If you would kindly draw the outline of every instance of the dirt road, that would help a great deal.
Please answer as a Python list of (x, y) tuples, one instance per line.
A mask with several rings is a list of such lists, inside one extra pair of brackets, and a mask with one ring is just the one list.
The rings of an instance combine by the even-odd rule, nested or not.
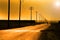
[(19, 28), (10, 29), (4, 30), (0, 30), (0, 40), (38, 40), (38, 38), (39, 38), (41, 34), (41, 30), (44, 30), (50, 26), (50, 24), (39, 24), (41, 25), (30, 26)]

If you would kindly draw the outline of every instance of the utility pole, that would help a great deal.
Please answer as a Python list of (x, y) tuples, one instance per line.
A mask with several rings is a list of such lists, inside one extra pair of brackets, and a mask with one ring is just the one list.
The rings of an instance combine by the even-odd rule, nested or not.
[(33, 7), (30, 7), (30, 11), (31, 15), (30, 13), (31, 17), (30, 15), (30, 20), (32, 20), (32, 15)]
[(21, 0), (19, 2), (19, 26), (20, 26), (21, 14)]
[(21, 0), (20, 0), (19, 5), (19, 22), (21, 19)]
[(38, 12), (36, 10), (36, 22), (37, 20), (37, 14)]
[(10, 0), (8, 0), (8, 26), (9, 28), (9, 24), (10, 16)]
[(39, 21), (40, 19), (40, 13), (39, 15)]

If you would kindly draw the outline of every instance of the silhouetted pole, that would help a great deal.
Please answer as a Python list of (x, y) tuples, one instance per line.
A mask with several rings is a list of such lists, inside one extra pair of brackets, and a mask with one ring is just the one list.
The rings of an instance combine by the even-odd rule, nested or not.
[(19, 5), (19, 26), (20, 26), (21, 14), (21, 0), (20, 0)]
[(19, 5), (19, 22), (21, 19), (21, 0), (20, 0)]
[(9, 28), (9, 24), (10, 16), (10, 0), (8, 0), (8, 26)]
[(32, 21), (32, 15), (33, 7), (30, 7), (31, 14), (29, 15), (31, 15), (30, 18)]
[(39, 22), (40, 20), (40, 13), (39, 15)]
[(8, 0), (8, 20), (10, 20), (10, 0)]
[(36, 12), (36, 21), (37, 19), (37, 10)]

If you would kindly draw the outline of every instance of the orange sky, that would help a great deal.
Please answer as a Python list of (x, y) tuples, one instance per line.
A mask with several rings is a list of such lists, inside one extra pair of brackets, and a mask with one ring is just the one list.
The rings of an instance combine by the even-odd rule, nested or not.
[[(34, 21), (36, 19), (36, 11), (38, 11), (38, 20), (40, 19), (40, 20), (44, 20), (45, 17), (47, 20), (60, 20), (60, 5), (59, 6), (57, 5), (58, 4), (57, 2), (60, 2), (60, 0), (22, 0), (22, 13), (21, 13), (21, 20), (30, 20), (30, 10), (29, 9), (31, 6), (33, 6), (33, 17), (32, 17)], [(10, 0), (11, 1), (11, 6), (10, 7), (12, 9), (10, 10), (11, 12), (10, 12), (10, 18), (11, 20), (18, 20), (18, 18), (19, 16), (18, 15), (19, 15), (18, 12), (19, 12), (19, 0)], [(8, 13), (7, 13), (8, 7), (7, 6), (9, 5), (7, 4), (8, 3), (8, 0), (0, 0), (0, 18), (2, 20), (3, 19), (3, 20), (7, 20), (8, 17)], [(44, 16), (44, 18), (39, 15), (40, 13), (42, 16)], [(39, 18), (39, 16), (41, 17)], [(57, 4), (56, 3), (57, 3)]]

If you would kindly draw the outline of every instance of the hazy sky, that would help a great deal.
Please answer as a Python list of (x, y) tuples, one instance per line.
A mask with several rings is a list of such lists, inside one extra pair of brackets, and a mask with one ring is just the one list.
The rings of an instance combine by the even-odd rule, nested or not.
[[(37, 14), (38, 15), (38, 21), (40, 19), (40, 20), (44, 20), (45, 17), (47, 20), (60, 20), (60, 0), (22, 0), (22, 8), (21, 8), (22, 9), (21, 18), (22, 20), (30, 20), (30, 8), (32, 6), (33, 7), (33, 15), (32, 15), (33, 17), (32, 17), (34, 21), (36, 19), (36, 11), (38, 11), (38, 14)], [(10, 8), (11, 10), (10, 10), (10, 18), (11, 20), (18, 20), (18, 17), (19, 17), (19, 0), (10, 0), (11, 3)], [(8, 17), (8, 0), (0, 0), (0, 19), (2, 20), (2, 19), (7, 20)], [(39, 15), (39, 14), (41, 14)], [(41, 16), (41, 15), (43, 15)], [(42, 16), (44, 16), (42, 17)], [(40, 18), (39, 17), (40, 17)]]

